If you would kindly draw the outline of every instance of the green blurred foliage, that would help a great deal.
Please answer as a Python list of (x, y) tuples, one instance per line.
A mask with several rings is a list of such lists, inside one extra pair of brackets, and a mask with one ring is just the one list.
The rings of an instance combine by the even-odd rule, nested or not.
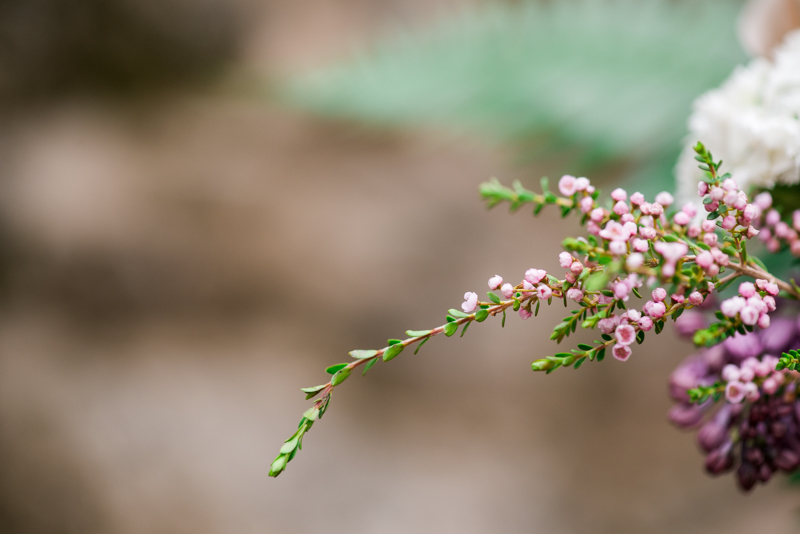
[(388, 35), (356, 57), (289, 81), (282, 90), (285, 98), (296, 106), (327, 116), (356, 120), (377, 127), (443, 126), (458, 132), (477, 133), (491, 140), (519, 147), (526, 158), (579, 148), (578, 170), (584, 171), (612, 161), (626, 161), (630, 176), (644, 193), (672, 187), (672, 173), (694, 97), (719, 84), (745, 58), (735, 38), (735, 22), (741, 2), (716, 0), (673, 2), (665, 0), (564, 0), (550, 3), (527, 1), (513, 5), (496, 3), (470, 8), (442, 20), (427, 30)]

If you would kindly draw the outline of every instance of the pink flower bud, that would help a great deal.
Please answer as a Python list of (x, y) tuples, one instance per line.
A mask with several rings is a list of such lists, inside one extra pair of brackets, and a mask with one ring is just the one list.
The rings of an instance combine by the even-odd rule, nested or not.
[(698, 196), (703, 197), (708, 191), (708, 185), (707, 183), (703, 181), (699, 181), (697, 186), (697, 190)]
[(704, 204), (703, 206), (706, 212), (712, 212), (718, 209), (719, 207), (719, 202), (717, 201), (713, 201), (712, 203), (708, 204)]
[(780, 238), (787, 238), (789, 234), (790, 228), (785, 222), (781, 221), (775, 225), (774, 231), (776, 236)]
[(748, 227), (747, 232), (747, 239), (751, 239), (756, 236), (760, 233), (758, 229), (754, 228), (752, 225)]
[(570, 271), (575, 275), (580, 275), (583, 271), (584, 267), (582, 263), (578, 261), (574, 261), (570, 266)]
[(701, 223), (701, 227), (704, 233), (705, 232), (714, 232), (716, 228), (714, 221), (706, 220)]
[(639, 268), (643, 264), (644, 260), (644, 256), (637, 252), (636, 252), (629, 255), (626, 261), (627, 268), (634, 270)]
[(726, 385), (725, 392), (725, 396), (728, 402), (733, 404), (737, 404), (741, 403), (744, 399), (745, 395), (744, 386), (745, 385), (738, 381), (731, 381)]
[(703, 251), (696, 255), (695, 262), (702, 268), (707, 270), (710, 266), (714, 264), (714, 261), (712, 253), (708, 251)]
[(621, 223), (627, 223), (629, 222), (634, 223), (635, 221), (635, 217), (630, 213), (625, 213), (627, 214), (623, 214), (620, 218)]
[(602, 208), (596, 208), (591, 212), (590, 216), (591, 220), (595, 222), (600, 222), (605, 216), (605, 210)]
[(495, 275), (488, 280), (488, 285), (491, 290), (495, 290), (502, 285), (503, 281), (503, 278), (498, 275)]
[(730, 192), (725, 195), (725, 196), (723, 200), (724, 203), (729, 205), (732, 206), (738, 201), (739, 197), (738, 193), (736, 192)]
[(515, 291), (513, 286), (508, 283), (504, 283), (501, 288), (501, 292), (505, 298), (510, 298), (514, 295)]
[(795, 210), (792, 215), (793, 220), (793, 224), (792, 225), (795, 230), (800, 231), (800, 210)]
[(552, 297), (552, 291), (550, 287), (544, 284), (540, 284), (537, 288), (537, 295), (540, 300), (546, 300)]
[(582, 213), (586, 214), (592, 211), (594, 202), (591, 197), (588, 196), (581, 199), (579, 203), (580, 209)]
[(578, 288), (570, 288), (567, 292), (567, 297), (575, 301), (576, 302), (580, 302), (584, 298), (584, 294), (582, 290)]
[(723, 218), (721, 222), (721, 227), (727, 230), (731, 230), (736, 227), (737, 223), (736, 219), (733, 215), (728, 215)]
[(764, 192), (757, 195), (754, 199), (754, 203), (763, 211), (765, 211), (771, 207), (773, 200), (771, 194), (768, 192)]
[(668, 192), (662, 192), (657, 195), (655, 199), (657, 203), (664, 207), (668, 207), (673, 204), (674, 200), (673, 196)]
[(617, 317), (613, 317), (611, 318), (605, 318), (600, 320), (597, 324), (597, 328), (603, 333), (607, 334), (611, 334), (616, 328), (619, 323)]
[(777, 224), (780, 220), (780, 214), (775, 209), (771, 209), (767, 214), (765, 218), (765, 223), (769, 226), (773, 226)]
[(673, 220), (677, 225), (682, 226), (688, 225), (691, 220), (691, 217), (683, 211), (679, 211), (681, 212), (677, 212), (673, 218)]
[(742, 282), (739, 287), (739, 293), (742, 297), (746, 298), (750, 298), (756, 294), (756, 289), (753, 283), (747, 282)]
[(647, 251), (649, 247), (647, 240), (635, 238), (632, 242), (632, 247), (636, 252), (640, 252), (642, 253)]
[(738, 366), (732, 364), (728, 364), (723, 367), (721, 374), (722, 378), (727, 382), (738, 381), (740, 376), (740, 370)]
[(576, 191), (576, 177), (569, 175), (563, 175), (559, 181), (558, 186), (559, 190), (561, 194), (568, 197), (573, 195)]
[(780, 290), (778, 285), (774, 283), (769, 283), (765, 286), (765, 290), (769, 295), (776, 296), (778, 295)]
[(699, 236), (701, 232), (701, 228), (700, 226), (695, 224), (696, 225), (690, 225), (687, 231), (687, 235), (692, 238), (695, 238)]
[(755, 383), (749, 382), (744, 384), (745, 399), (749, 401), (753, 402), (757, 401), (760, 397), (758, 386)]
[(645, 317), (641, 317), (638, 321), (638, 324), (641, 330), (646, 331), (650, 331), (653, 327), (653, 322), (651, 318), (646, 316), (643, 316)]
[(741, 297), (733, 297), (723, 301), (720, 305), (720, 309), (725, 316), (730, 318), (734, 317), (743, 309), (746, 304), (746, 300)]
[(477, 307), (478, 297), (476, 293), (472, 292), (467, 292), (464, 296), (465, 301), (462, 305), (462, 310), (466, 313), (470, 313), (474, 311)]
[(763, 297), (762, 301), (767, 305), (767, 309), (769, 313), (770, 312), (775, 311), (776, 307), (776, 302), (775, 300), (772, 296), (768, 295)]
[(599, 235), (600, 229), (600, 228), (595, 222), (591, 220), (587, 222), (587, 232), (592, 235)]
[(716, 263), (721, 266), (727, 266), (729, 262), (729, 258), (728, 255), (717, 248), (714, 248), (710, 251)]
[(664, 263), (661, 268), (661, 274), (662, 278), (670, 278), (674, 276), (675, 272), (675, 263)]
[(713, 264), (706, 270), (706, 274), (711, 277), (714, 277), (718, 275), (720, 271), (720, 267), (718, 265), (714, 264)]
[(708, 233), (703, 236), (703, 241), (706, 245), (710, 246), (714, 246), (718, 243), (718, 238), (717, 234), (713, 233)]
[(645, 198), (643, 194), (639, 192), (635, 192), (630, 196), (630, 200), (631, 204), (638, 206), (645, 202)]
[(654, 228), (641, 226), (639, 228), (639, 233), (641, 237), (647, 240), (652, 240), (656, 238), (657, 232)]
[(616, 188), (610, 195), (612, 199), (619, 202), (620, 201), (625, 201), (627, 198), (627, 193), (624, 189), (620, 188)]
[(612, 353), (615, 359), (624, 362), (628, 360), (632, 352), (629, 346), (616, 343), (612, 348)]
[(651, 205), (649, 214), (655, 217), (657, 217), (664, 213), (664, 208), (660, 203), (656, 202)]
[(626, 236), (626, 240), (633, 236), (637, 235), (638, 228), (635, 222), (630, 221), (626, 221), (622, 226)]
[(714, 201), (720, 201), (724, 198), (726, 193), (723, 189), (716, 186), (711, 187), (709, 194)]
[(547, 274), (545, 270), (530, 268), (525, 273), (525, 279), (532, 284), (538, 284)]
[(746, 204), (742, 212), (742, 216), (745, 221), (749, 223), (756, 218), (757, 214), (757, 207), (751, 204)]
[(584, 191), (590, 186), (590, 182), (588, 178), (584, 177), (578, 177), (575, 182), (575, 189), (578, 191)]
[(726, 191), (738, 191), (738, 186), (735, 181), (731, 178), (726, 178), (722, 183), (722, 188)]
[(757, 294), (747, 299), (747, 305), (751, 306), (757, 310), (759, 314), (763, 314), (768, 312), (768, 306), (763, 300), (761, 296)]
[(595, 191), (595, 187), (591, 185), (590, 185), (588, 186), (587, 186), (586, 190), (585, 190), (587, 194), (592, 195)]
[(520, 318), (524, 320), (528, 319), (533, 315), (531, 311), (523, 307), (520, 307), (519, 312)]
[(561, 267), (566, 269), (570, 267), (573, 261), (571, 254), (565, 251), (559, 254), (559, 263)]
[(627, 319), (635, 323), (639, 321), (642, 317), (641, 314), (638, 310), (634, 309), (628, 309), (624, 315), (628, 318)]
[(689, 301), (692, 305), (697, 306), (701, 305), (703, 303), (704, 299), (703, 295), (699, 292), (697, 291), (693, 291), (689, 296)]
[(693, 217), (697, 215), (697, 210), (695, 205), (691, 202), (687, 202), (682, 208), (682, 212), (687, 214), (689, 217)]
[(777, 392), (779, 386), (776, 381), (771, 378), (767, 378), (762, 384), (762, 388), (766, 394), (771, 395)]
[(668, 243), (666, 242), (660, 241), (655, 243), (654, 248), (656, 252), (663, 256), (669, 263), (673, 263), (683, 258), (688, 252), (688, 247), (685, 243), (677, 242)]
[(666, 311), (666, 305), (662, 302), (657, 302), (652, 305), (648, 313), (649, 316), (654, 319), (659, 319), (663, 317)]
[(655, 289), (654, 289), (651, 294), (652, 298), (655, 302), (661, 302), (665, 300), (667, 295), (666, 289), (659, 287)]
[(629, 345), (633, 343), (636, 339), (636, 330), (632, 326), (625, 324), (620, 324), (615, 330), (614, 335), (617, 341), (617, 344), (624, 345)]
[(676, 293), (676, 294), (671, 295), (671, 300), (675, 303), (679, 304), (683, 304), (685, 301), (685, 297), (682, 295)]
[(740, 369), (740, 382), (752, 382), (755, 376), (755, 373), (752, 367), (741, 366)]
[(743, 323), (751, 326), (756, 324), (760, 315), (758, 311), (755, 307), (747, 305), (740, 312), (740, 316)]
[(576, 281), (576, 277), (571, 272), (567, 272), (566, 274), (565, 272), (565, 280), (571, 284), (574, 284)]
[(614, 295), (616, 299), (625, 299), (630, 291), (628, 285), (622, 282), (617, 282), (619, 283), (614, 284), (613, 289)]
[(624, 255), (627, 251), (627, 244), (623, 241), (611, 241), (609, 244), (609, 252), (614, 255), (619, 256)]

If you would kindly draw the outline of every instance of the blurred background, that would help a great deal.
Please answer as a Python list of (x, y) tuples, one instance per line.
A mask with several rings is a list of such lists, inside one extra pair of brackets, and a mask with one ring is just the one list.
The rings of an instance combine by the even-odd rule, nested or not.
[(790, 532), (796, 528), (798, 493), (778, 480), (744, 498), (731, 479), (708, 479), (692, 437), (667, 424), (667, 375), (692, 348), (672, 335), (648, 341), (625, 366), (613, 360), (547, 376), (531, 374), (530, 361), (556, 350), (546, 338), (565, 311), (548, 309), (535, 320), (486, 321), (463, 338), (439, 339), (349, 382), (335, 393), (329, 413), (305, 440), (305, 449), (279, 479), (267, 478), (270, 463), (308, 405), (298, 388), (325, 382), (324, 367), (347, 359), (349, 349), (379, 347), (406, 330), (437, 326), (468, 290), (481, 291), (494, 273), (514, 280), (532, 265), (558, 271), (559, 242), (578, 225), (546, 212), (535, 222), (528, 212), (485, 211), (476, 187), (491, 176), (535, 187), (542, 175), (587, 174), (605, 188), (621, 183), (650, 193), (669, 188), (692, 100), (748, 58), (735, 34), (742, 1), (618, 1), (305, 0), (2, 0), (0, 9), (0, 526), (3, 533), (219, 533), (592, 532)]

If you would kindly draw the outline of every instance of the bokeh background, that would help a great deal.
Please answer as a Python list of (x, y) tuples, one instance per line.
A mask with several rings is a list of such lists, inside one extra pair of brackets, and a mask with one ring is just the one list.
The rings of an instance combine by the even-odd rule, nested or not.
[[(745, 498), (731, 480), (706, 477), (692, 438), (667, 424), (666, 376), (692, 348), (670, 334), (651, 339), (624, 365), (612, 360), (546, 376), (531, 373), (529, 362), (557, 349), (546, 338), (564, 310), (544, 310), (536, 320), (476, 324), (464, 338), (434, 339), (415, 357), (409, 352), (336, 390), (329, 412), (305, 440), (305, 448), (279, 479), (268, 478), (269, 464), (307, 406), (298, 388), (325, 382), (324, 366), (346, 360), (348, 350), (383, 346), (386, 338), (439, 324), (467, 290), (479, 291), (495, 272), (513, 280), (534, 265), (556, 271), (560, 239), (578, 228), (576, 221), (484, 210), (476, 186), (491, 176), (535, 187), (540, 176), (586, 172), (605, 187), (623, 181), (645, 190), (667, 187), (694, 94), (717, 84), (744, 55), (733, 34), (741, 1), (712, 3), (720, 11), (703, 12), (698, 3), (661, 2), (641, 25), (630, 24), (631, 5), (551, 2), (545, 15), (540, 4), (430, 0), (72, 0), (6, 0), (0, 3), (0, 478), (0, 531), (11, 534), (273, 533), (542, 532), (562, 533), (791, 532), (797, 527), (798, 492), (779, 480)], [(645, 28), (621, 38), (619, 28)]]

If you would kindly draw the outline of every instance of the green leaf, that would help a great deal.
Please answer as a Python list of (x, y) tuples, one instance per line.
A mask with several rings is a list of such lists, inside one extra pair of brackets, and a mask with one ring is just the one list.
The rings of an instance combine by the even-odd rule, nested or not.
[(472, 322), (465, 322), (460, 337), (463, 337), (471, 323)]
[(589, 291), (597, 291), (606, 287), (610, 278), (609, 272), (604, 271), (594, 273), (588, 277), (585, 284), (585, 288)]
[(420, 337), (425, 336), (431, 333), (433, 331), (431, 330), (422, 330), (418, 331), (412, 330), (407, 330), (405, 334), (409, 337)]
[(593, 348), (592, 346), (587, 344), (579, 343), (578, 346), (578, 348), (584, 351), (592, 350)]
[(603, 360), (605, 356), (606, 349), (604, 346), (598, 353), (596, 359), (599, 362), (603, 361)]
[(449, 337), (455, 334), (458, 329), (458, 323), (453, 322), (446, 324), (444, 327), (444, 334), (448, 337)]
[(426, 338), (419, 344), (414, 352), (414, 355), (416, 355), (419, 351), (423, 345), (431, 339), (429, 336), (428, 338)]
[(377, 363), (378, 359), (376, 357), (375, 359), (371, 360), (366, 363), (363, 371), (362, 376), (365, 376), (367, 373), (371, 368), (373, 366)]
[(351, 369), (346, 367), (336, 372), (331, 380), (331, 384), (335, 387), (345, 381), (351, 374)]
[[(404, 350), (405, 346), (401, 344), (396, 344), (388, 347), (384, 352), (382, 358), (384, 362), (389, 361), (394, 358), (398, 355)], [(448, 323), (451, 324), (457, 324), (455, 323)]]
[(459, 318), (463, 318), (470, 317), (471, 314), (468, 314), (458, 310), (454, 309), (451, 309), (447, 311), (451, 316)]
[(403, 342), (403, 340), (397, 339), (388, 339), (387, 341), (387, 345), (392, 346)]
[(484, 309), (480, 309), (482, 310), (478, 310), (475, 314), (475, 320), (478, 322), (483, 322), (489, 316), (489, 312)]
[(586, 356), (580, 358), (575, 362), (574, 367), (576, 370), (582, 365), (587, 358)]
[(495, 294), (492, 292), (487, 292), (488, 297), (492, 302), (496, 304), (500, 304), (502, 302), (500, 298)]
[(326, 370), (326, 372), (332, 375), (348, 365), (347, 363), (340, 363), (342, 364), (338, 364), (328, 367)]
[(357, 359), (365, 359), (370, 358), (378, 354), (378, 350), (354, 350), (349, 353), (352, 358)]

